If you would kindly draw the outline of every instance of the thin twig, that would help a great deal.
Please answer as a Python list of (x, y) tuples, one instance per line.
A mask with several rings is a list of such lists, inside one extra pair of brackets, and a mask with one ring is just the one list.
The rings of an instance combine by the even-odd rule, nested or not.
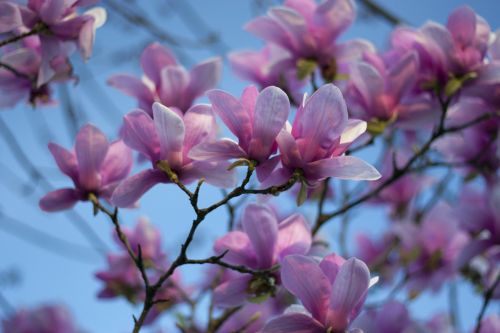
[(475, 330), (473, 331), (476, 333), (480, 333), (482, 324), (482, 321), (485, 314), (488, 306), (493, 297), (495, 290), (498, 286), (500, 283), (500, 274), (498, 274), (494, 282), (485, 292), (483, 298), (483, 303), (480, 311), (477, 317)]

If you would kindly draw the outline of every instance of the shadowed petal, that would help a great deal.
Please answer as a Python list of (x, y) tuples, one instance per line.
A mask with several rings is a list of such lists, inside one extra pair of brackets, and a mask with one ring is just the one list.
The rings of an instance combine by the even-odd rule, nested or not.
[(49, 143), (48, 147), (56, 162), (59, 168), (62, 172), (68, 176), (76, 183), (78, 182), (78, 166), (75, 154), (72, 152), (54, 143)]
[(75, 150), (78, 163), (79, 173), (79, 179), (80, 185), (84, 187), (88, 190), (95, 190), (101, 185), (100, 168), (106, 156), (109, 146), (107, 139), (103, 133), (95, 126), (88, 124), (83, 127), (78, 133), (76, 137)]
[(215, 88), (220, 79), (221, 75), (222, 67), (222, 60), (218, 57), (214, 57), (216, 58), (209, 59), (197, 65), (191, 69), (190, 74), (190, 80), (187, 89), (187, 93), (190, 99), (194, 99), (204, 94), (207, 90)]
[(82, 196), (80, 192), (69, 188), (56, 190), (48, 193), (41, 199), (40, 198), (39, 205), (41, 209), (47, 212), (53, 212), (67, 209), (73, 207), (78, 200), (83, 200)]
[(11, 3), (7, 2), (0, 2), (0, 33), (5, 33), (10, 31), (22, 25), (22, 20), (20, 12), (17, 6)]
[(103, 184), (107, 184), (118, 181), (125, 178), (130, 172), (133, 164), (133, 160), (131, 150), (120, 140), (110, 143), (109, 149), (100, 171), (102, 178)]
[(149, 157), (150, 160), (154, 162), (160, 158), (159, 149), (160, 145), (158, 136), (155, 129), (155, 125), (152, 118), (143, 110), (136, 110), (129, 113), (124, 116), (124, 125), (122, 131), (123, 140), (127, 146), (142, 153), (143, 154)]
[(276, 21), (269, 17), (258, 17), (246, 24), (244, 28), (249, 32), (267, 41), (275, 43), (287, 49), (294, 49), (294, 43), (292, 38), (288, 32)]
[(224, 257), (224, 261), (236, 265), (244, 265), (250, 267), (256, 267), (256, 257), (249, 239), (247, 234), (241, 231), (232, 231), (223, 236), (216, 240), (214, 246), (214, 250), (218, 256), (219, 255), (227, 251), (228, 251)]
[(158, 87), (161, 83), (161, 71), (164, 67), (169, 66), (173, 66), (178, 65), (174, 55), (169, 50), (158, 43), (151, 43), (142, 53), (140, 59), (141, 66), (144, 72), (149, 79)]
[(347, 29), (351, 25), (355, 18), (356, 12), (354, 1), (350, 0), (328, 0), (319, 4), (313, 18), (315, 23), (324, 33), (324, 42), (329, 42), (334, 38)]
[(187, 72), (183, 67), (179, 66), (166, 66), (161, 72), (161, 83), (159, 91), (159, 95), (161, 100), (164, 105), (171, 107), (176, 106), (184, 110), (184, 108), (188, 108), (189, 106), (186, 101), (185, 90), (187, 86), (189, 78), (189, 74)]
[(288, 166), (297, 167), (301, 167), (303, 163), (302, 161), (302, 157), (295, 139), (290, 132), (285, 129), (281, 130), (276, 139), (281, 154), (280, 155), (284, 165)]
[(278, 223), (274, 214), (267, 206), (256, 204), (249, 204), (245, 209), (243, 214), (242, 223), (244, 231), (246, 232), (251, 242), (256, 255), (259, 268), (268, 268), (272, 266), (278, 234)]
[(182, 182), (189, 183), (195, 180), (203, 179), (210, 184), (217, 187), (228, 188), (236, 186), (236, 174), (235, 170), (227, 170), (230, 165), (227, 161), (216, 161), (212, 162), (206, 161), (194, 161), (182, 167), (181, 174)]
[(466, 46), (471, 45), (476, 35), (476, 14), (469, 6), (463, 6), (458, 8), (452, 12), (448, 19), (447, 26), (448, 29), (452, 35), (454, 40), (461, 46)]
[(270, 154), (277, 135), (284, 126), (287, 120), (290, 108), (290, 103), (286, 94), (280, 88), (274, 87), (266, 87), (258, 96), (255, 107), (253, 121), (253, 133), (249, 148), (249, 155), (259, 161), (265, 160)]
[(323, 179), (329, 177), (333, 177), (342, 179), (357, 180), (376, 180), (381, 177), (380, 173), (371, 165), (356, 157), (352, 156), (339, 156), (308, 163), (304, 171), (307, 178), (313, 181)]
[(299, 214), (294, 214), (279, 223), (278, 239), (277, 242), (276, 251), (279, 257), (279, 260), (283, 260), (285, 256), (293, 254), (301, 254), (305, 255), (309, 250), (312, 243), (310, 228), (303, 215)]
[(240, 140), (240, 144), (244, 147), (248, 144), (251, 133), (252, 125), (251, 126), (249, 115), (244, 107), (236, 98), (225, 92), (220, 90), (212, 90), (207, 93), (207, 95), (212, 104), (213, 110), (222, 120), (233, 134)]
[(162, 171), (149, 169), (138, 173), (124, 180), (114, 191), (111, 199), (112, 203), (119, 207), (129, 207), (139, 200), (142, 195), (155, 185), (161, 182), (167, 182), (167, 176)]
[(317, 262), (312, 258), (300, 255), (289, 255), (282, 261), (281, 270), (281, 277), (283, 286), (302, 301), (303, 306), (312, 314), (312, 316), (322, 323), (326, 315), (331, 289), (331, 285), (328, 279), (320, 268)]
[(320, 267), (324, 273), (328, 278), (329, 279), (331, 284), (334, 282), (339, 271), (341, 266), (345, 263), (346, 260), (342, 257), (338, 255), (334, 254), (330, 254), (325, 257), (320, 263)]
[(368, 288), (370, 281), (370, 274), (366, 265), (362, 261), (355, 258), (349, 258), (341, 267), (337, 275), (334, 283), (332, 289), (328, 314), (328, 324), (335, 330), (341, 331), (346, 329), (353, 318), (351, 318), (352, 313), (364, 297)]
[(214, 115), (210, 106), (210, 105), (199, 104), (192, 107), (186, 112), (183, 119), (185, 128), (184, 149), (184, 153), (185, 155), (196, 145), (203, 142), (212, 141), (215, 137), (217, 128)]
[(290, 313), (275, 318), (268, 322), (262, 330), (261, 333), (324, 333), (326, 329), (322, 324), (309, 316), (304, 314), (296, 313)]
[(165, 106), (157, 102), (156, 101), (153, 105), (154, 120), (156, 131), (158, 135), (160, 146), (160, 158), (167, 160), (172, 168), (176, 169), (181, 167), (182, 163), (182, 156), (183, 144), (185, 136), (185, 128), (183, 120), (177, 113)]
[(238, 306), (244, 303), (248, 295), (246, 291), (248, 288), (251, 279), (251, 275), (247, 275), (238, 278), (232, 279), (220, 285), (214, 290), (213, 295), (213, 301), (215, 305), (225, 308), (228, 308)]
[(417, 72), (419, 67), (419, 63), (417, 55), (415, 52), (410, 52), (404, 57), (400, 60), (398, 64), (391, 68), (388, 74), (388, 82), (387, 91), (398, 99), (400, 98), (411, 89), (412, 89), (416, 81), (417, 77)]
[(195, 160), (216, 161), (226, 160), (236, 158), (243, 158), (247, 156), (246, 153), (237, 143), (230, 139), (222, 139), (215, 142), (211, 142), (201, 143), (192, 148), (188, 153), (188, 157)]

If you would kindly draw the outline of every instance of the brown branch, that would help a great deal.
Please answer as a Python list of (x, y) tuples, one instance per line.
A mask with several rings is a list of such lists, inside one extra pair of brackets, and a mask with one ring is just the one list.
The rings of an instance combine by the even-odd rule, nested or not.
[(385, 20), (386, 21), (390, 24), (394, 26), (398, 25), (406, 23), (405, 22), (405, 21), (394, 14), (380, 5), (376, 2), (372, 0), (360, 0), (360, 1), (369, 11)]
[(48, 30), (48, 28), (45, 24), (41, 23), (35, 25), (35, 27), (31, 30), (27, 32), (7, 38), (1, 41), (0, 42), (0, 47), (2, 47), (9, 44), (14, 43), (23, 39), (29, 36), (37, 34)]

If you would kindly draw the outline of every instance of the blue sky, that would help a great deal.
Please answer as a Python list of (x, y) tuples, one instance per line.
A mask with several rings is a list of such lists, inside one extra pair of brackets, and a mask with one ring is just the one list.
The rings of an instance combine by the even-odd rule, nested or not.
[[(44, 193), (42, 183), (33, 181), (13, 155), (4, 141), (0, 141), (0, 211), (5, 217), (0, 219), (0, 272), (15, 270), (22, 276), (16, 285), (0, 285), (0, 292), (16, 307), (58, 302), (68, 305), (82, 328), (94, 333), (129, 332), (132, 322), (131, 315), (139, 311), (121, 300), (100, 301), (95, 297), (100, 285), (93, 275), (96, 271), (105, 267), (105, 258), (96, 252), (65, 214), (49, 214), (39, 211), (37, 201)], [(74, 57), (75, 71), (80, 77), (80, 84), (67, 86), (80, 119), (79, 125), (89, 121), (100, 127), (111, 137), (115, 136), (121, 123), (121, 116), (135, 107), (135, 101), (122, 95), (106, 85), (105, 81), (111, 74), (125, 72), (140, 75), (138, 56), (145, 45), (155, 40), (137, 28), (126, 27), (116, 13), (110, 12), (108, 23), (98, 32), (94, 55), (84, 66), (79, 57)], [(27, 105), (20, 105), (14, 109), (0, 113), (2, 118), (13, 132), (33, 165), (56, 187), (68, 185), (70, 181), (59, 173), (46, 147), (50, 140), (69, 147), (73, 144), (73, 133), (66, 125), (65, 112), (58, 106), (33, 110)], [(178, 190), (171, 186), (160, 186), (148, 193), (142, 201), (141, 209), (124, 211), (122, 215), (126, 224), (133, 224), (138, 216), (146, 216), (162, 230), (165, 250), (174, 257), (193, 217), (188, 203)], [(188, 0), (189, 3), (214, 31), (218, 32), (226, 45), (232, 50), (257, 49), (262, 43), (241, 28), (254, 15), (250, 0)], [(451, 0), (441, 1), (432, 0), (408, 1), (387, 0), (379, 2), (410, 23), (418, 26), (428, 20), (445, 22), (449, 12), (459, 5), (467, 3), (489, 22), (494, 31), (500, 24), (500, 2), (490, 0), (460, 1)], [(171, 5), (176, 1), (136, 1), (142, 10), (168, 32), (192, 41), (198, 38), (190, 30), (195, 29), (205, 36), (204, 28), (185, 24)], [(226, 212), (222, 208), (211, 215), (200, 229), (191, 253), (195, 258), (207, 255), (213, 240), (225, 231)], [(385, 47), (391, 27), (376, 18), (361, 18), (341, 39), (368, 38), (380, 49)], [(13, 236), (21, 228), (5, 216), (10, 216), (30, 227), (76, 245), (75, 253), (53, 240), (42, 240), (45, 246), (55, 247), (53, 253)], [(362, 230), (380, 234), (384, 212), (370, 206), (358, 210), (350, 235)], [(104, 216), (93, 218), (90, 204), (79, 204), (75, 210), (111, 249), (116, 248), (111, 239), (111, 226)], [(459, 293), (461, 320), (465, 327), (470, 327), (479, 309), (480, 301), (467, 286), (461, 286)], [(424, 296), (412, 305), (419, 318), (426, 318), (437, 309), (445, 309), (446, 293), (434, 297)], [(226, 65), (220, 87), (238, 96), (246, 84), (234, 77)], [(190, 48), (184, 49), (194, 61), (198, 61), (214, 55), (222, 49)], [(201, 201), (207, 204), (220, 194), (217, 189), (205, 187)], [(202, 270), (189, 268), (182, 271), (187, 280), (192, 282), (202, 277)], [(325, 236), (336, 237), (339, 228), (333, 226), (325, 230)], [(285, 211), (293, 209), (293, 202), (282, 200), (278, 202)], [(313, 218), (312, 211), (306, 208), (304, 214)], [(375, 160), (373, 152), (368, 152), (365, 157)], [(161, 323), (168, 326), (170, 321), (166, 317)], [(24, 235), (31, 231), (22, 230)]]

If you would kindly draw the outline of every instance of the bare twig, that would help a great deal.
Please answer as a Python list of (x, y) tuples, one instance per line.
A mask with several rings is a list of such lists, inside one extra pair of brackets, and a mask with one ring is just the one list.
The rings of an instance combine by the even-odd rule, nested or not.
[(480, 333), (482, 324), (482, 321), (485, 314), (488, 306), (493, 297), (495, 290), (498, 286), (500, 283), (500, 274), (498, 274), (494, 282), (485, 292), (483, 298), (483, 303), (480, 311), (477, 317), (475, 330), (473, 331), (476, 333)]

